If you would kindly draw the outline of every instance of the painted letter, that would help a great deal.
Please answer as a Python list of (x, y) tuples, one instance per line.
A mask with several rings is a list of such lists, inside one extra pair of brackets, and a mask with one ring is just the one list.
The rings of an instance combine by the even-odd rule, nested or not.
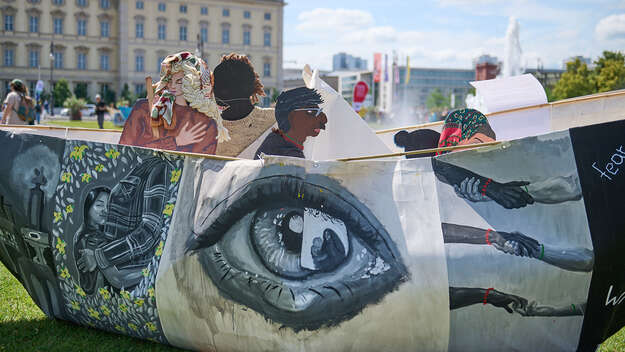
[(595, 166), (596, 162), (593, 162), (592, 167), (598, 171), (601, 175), (600, 177), (603, 177), (604, 176), (610, 180), (612, 180), (607, 174)]
[(621, 154), (625, 154), (625, 152), (622, 150), (623, 146), (618, 146), (620, 147), (616, 149), (618, 153), (619, 151)]
[[(617, 154), (616, 153), (612, 155), (611, 160), (614, 164), (619, 165), (620, 165), (624, 162), (623, 161), (625, 158), (623, 155)], [(617, 157), (618, 157), (619, 162), (615, 161), (614, 158)]]
[(610, 298), (611, 290), (612, 292), (613, 285), (611, 285), (609, 289), (608, 294), (606, 298), (606, 302), (605, 305), (608, 306), (611, 302), (614, 306), (617, 305), (617, 296), (613, 297), (615, 298)]
[(612, 174), (612, 175), (616, 175), (618, 173), (619, 169), (617, 167), (616, 171), (612, 171), (614, 167), (614, 164), (610, 163), (606, 164), (606, 170)]

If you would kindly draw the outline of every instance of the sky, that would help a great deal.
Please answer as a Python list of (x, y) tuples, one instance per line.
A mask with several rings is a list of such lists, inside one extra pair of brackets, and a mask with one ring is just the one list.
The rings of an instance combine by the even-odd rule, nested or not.
[(332, 70), (332, 55), (342, 51), (366, 59), (371, 69), (374, 51), (391, 54), (395, 50), (402, 66), (409, 55), (411, 67), (471, 68), (473, 59), (483, 54), (496, 56), (503, 61), (506, 32), (512, 17), (518, 20), (520, 29), (520, 42), (523, 55), (521, 61), (524, 67), (535, 68), (540, 60), (544, 68), (562, 68), (563, 60), (569, 57), (579, 55), (595, 59), (605, 50), (616, 50), (625, 51), (625, 0), (514, 0), (510, 1), (494, 0), (340, 0), (287, 0), (284, 18), (284, 66), (288, 68), (300, 68), (309, 63), (314, 68)]

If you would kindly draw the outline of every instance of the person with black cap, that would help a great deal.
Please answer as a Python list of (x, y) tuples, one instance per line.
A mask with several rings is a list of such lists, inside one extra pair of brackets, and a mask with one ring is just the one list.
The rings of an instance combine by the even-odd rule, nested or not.
[(325, 130), (325, 126), (327, 122), (327, 118), (319, 104), (324, 103), (320, 95), (316, 90), (303, 87), (299, 87), (294, 89), (282, 92), (277, 99), (275, 111), (275, 118), (278, 125), (278, 129), (274, 129), (265, 139), (255, 154), (255, 159), (259, 159), (261, 154), (272, 155), (290, 156), (300, 158), (305, 158), (303, 151), (303, 144), (307, 137), (314, 137), (318, 136), (321, 130)]

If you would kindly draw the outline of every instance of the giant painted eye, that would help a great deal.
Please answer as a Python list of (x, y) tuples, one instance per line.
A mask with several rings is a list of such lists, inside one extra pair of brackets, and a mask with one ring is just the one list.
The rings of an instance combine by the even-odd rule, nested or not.
[(226, 296), (259, 312), (267, 318), (297, 330), (337, 324), (352, 317), (367, 305), (378, 301), (407, 278), (406, 270), (390, 237), (372, 213), (350, 193), (328, 177), (308, 174), (305, 178), (287, 175), (277, 175), (254, 180), (225, 199), (196, 224), (201, 230), (190, 240), (189, 249), (198, 250), (203, 267), (215, 284)]

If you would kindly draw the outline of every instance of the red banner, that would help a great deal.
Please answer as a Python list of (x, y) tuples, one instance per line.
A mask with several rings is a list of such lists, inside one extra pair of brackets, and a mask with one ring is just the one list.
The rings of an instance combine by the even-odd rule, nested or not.
[(379, 82), (381, 81), (382, 69), (382, 54), (380, 53), (374, 53), (374, 77), (374, 82)]
[(353, 94), (353, 103), (352, 103), (354, 110), (358, 112), (361, 108), (364, 101), (368, 92), (369, 88), (366, 82), (362, 81), (358, 81), (354, 87)]

